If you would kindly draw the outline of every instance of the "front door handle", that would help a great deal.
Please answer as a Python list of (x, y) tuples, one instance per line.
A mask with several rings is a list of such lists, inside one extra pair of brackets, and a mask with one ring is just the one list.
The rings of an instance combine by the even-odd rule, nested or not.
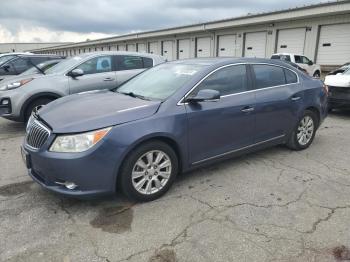
[(290, 99), (293, 101), (297, 101), (301, 99), (302, 98), (298, 96), (294, 96)]
[(247, 107), (244, 107), (241, 111), (245, 113), (247, 113), (251, 112), (255, 110), (254, 107), (249, 106), (245, 106)]
[(108, 77), (103, 80), (104, 81), (114, 81), (116, 79)]

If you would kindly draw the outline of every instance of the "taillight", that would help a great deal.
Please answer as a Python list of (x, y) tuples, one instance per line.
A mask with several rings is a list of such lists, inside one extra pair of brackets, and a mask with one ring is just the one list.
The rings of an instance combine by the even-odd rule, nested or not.
[(325, 93), (326, 93), (327, 96), (329, 92), (328, 86), (325, 84), (323, 84), (323, 88)]

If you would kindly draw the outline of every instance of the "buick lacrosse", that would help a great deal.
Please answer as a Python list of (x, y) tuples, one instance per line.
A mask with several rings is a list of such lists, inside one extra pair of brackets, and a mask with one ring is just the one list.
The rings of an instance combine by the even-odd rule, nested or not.
[(294, 150), (301, 150), (306, 148), (312, 143), (317, 129), (327, 115), (327, 87), (319, 80), (312, 78), (280, 60), (237, 58), (210, 58), (206, 59), (193, 59), (164, 63), (147, 70), (112, 91), (96, 91), (76, 94), (59, 99), (43, 107), (32, 115), (27, 125), (22, 154), (30, 175), (34, 180), (47, 189), (67, 195), (82, 197), (113, 193), (121, 189), (128, 197), (137, 201), (148, 201), (156, 199), (165, 193), (175, 180), (176, 175), (213, 162), (279, 144), (284, 144)]

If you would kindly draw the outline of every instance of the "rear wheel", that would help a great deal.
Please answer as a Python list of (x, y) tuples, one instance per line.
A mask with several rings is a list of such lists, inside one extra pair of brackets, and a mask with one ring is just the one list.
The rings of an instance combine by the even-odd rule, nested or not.
[(24, 120), (26, 123), (29, 119), (32, 113), (37, 109), (38, 109), (44, 105), (48, 104), (49, 103), (55, 99), (49, 98), (39, 98), (35, 100), (28, 105), (24, 113)]
[(176, 154), (170, 146), (160, 141), (151, 141), (140, 146), (131, 152), (131, 153), (125, 160), (120, 174), (120, 185), (123, 192), (131, 199), (138, 201), (150, 201), (158, 198), (167, 192), (174, 181), (178, 171), (178, 159)]
[(320, 76), (321, 76), (319, 71), (316, 71), (313, 75), (314, 78), (320, 78)]
[(298, 124), (293, 131), (287, 143), (287, 145), (290, 149), (297, 150), (301, 150), (305, 149), (309, 147), (313, 141), (317, 129), (318, 123), (318, 119), (316, 115), (313, 111), (307, 110), (306, 110), (304, 114), (300, 120)]

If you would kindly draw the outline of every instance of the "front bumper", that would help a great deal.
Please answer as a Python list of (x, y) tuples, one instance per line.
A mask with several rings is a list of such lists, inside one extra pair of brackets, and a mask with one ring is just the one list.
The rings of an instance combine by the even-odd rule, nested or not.
[(329, 108), (350, 108), (350, 88), (342, 87), (337, 87), (329, 86), (329, 95), (328, 100)]
[[(80, 153), (57, 153), (48, 151), (49, 144), (51, 144), (54, 138), (50, 137), (43, 147), (44, 149), (34, 150), (24, 143), (22, 146), (22, 151), (29, 176), (40, 185), (49, 190), (64, 195), (81, 198), (94, 197), (101, 195), (107, 195), (115, 193), (116, 185), (116, 175), (119, 167), (116, 156), (108, 143), (102, 140), (100, 143), (90, 150)], [(73, 189), (68, 189), (63, 183), (68, 182), (72, 182), (78, 186)]]

